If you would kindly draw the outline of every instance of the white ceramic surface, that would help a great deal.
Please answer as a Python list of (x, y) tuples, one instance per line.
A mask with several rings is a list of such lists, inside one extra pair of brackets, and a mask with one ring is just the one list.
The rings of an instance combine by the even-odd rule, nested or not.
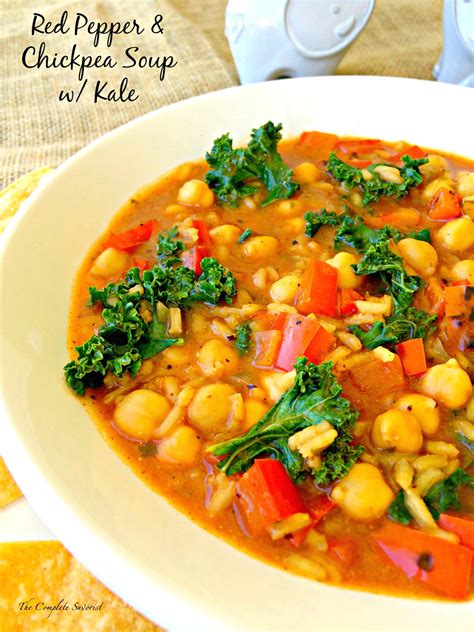
[(73, 275), (90, 244), (100, 235), (115, 212), (132, 193), (181, 162), (203, 156), (215, 137), (228, 130), (237, 141), (246, 141), (251, 128), (270, 120), (283, 123), (287, 137), (309, 129), (395, 140), (399, 139), (472, 156), (474, 92), (465, 88), (407, 80), (360, 77), (322, 77), (251, 85), (206, 95), (161, 109), (111, 132), (68, 160), (34, 193), (6, 231), (1, 266), (1, 446), (8, 465), (39, 516), (74, 555), (113, 590), (152, 619), (171, 630), (460, 630), (468, 629), (474, 620), (474, 602), (459, 604), (398, 599), (338, 589), (299, 578), (252, 559), (193, 524), (135, 477), (101, 438), (82, 407), (68, 391), (62, 379), (62, 366), (67, 360), (65, 345), (66, 321)]

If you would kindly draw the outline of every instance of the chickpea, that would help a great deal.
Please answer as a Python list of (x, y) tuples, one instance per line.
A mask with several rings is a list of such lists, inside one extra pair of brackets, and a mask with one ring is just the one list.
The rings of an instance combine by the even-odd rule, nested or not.
[(438, 237), (442, 244), (450, 251), (463, 251), (469, 249), (474, 243), (474, 226), (470, 217), (466, 216), (447, 222), (438, 232)]
[(309, 184), (320, 179), (322, 174), (321, 175), (321, 170), (312, 163), (308, 162), (303, 162), (294, 168), (293, 173), (293, 179), (297, 182), (301, 184)]
[(428, 163), (420, 166), (420, 170), (423, 175), (430, 177), (435, 177), (443, 173), (447, 166), (447, 163), (445, 158), (439, 155), (428, 155)]
[(362, 277), (357, 275), (351, 266), (358, 263), (358, 259), (353, 254), (344, 252), (340, 252), (330, 259), (325, 262), (338, 270), (338, 286), (342, 288), (354, 289), (360, 286), (362, 282)]
[(471, 196), (474, 195), (474, 172), (466, 173), (468, 172), (463, 172), (458, 175), (458, 192), (461, 197)]
[(226, 422), (229, 416), (232, 403), (231, 396), (235, 394), (235, 390), (231, 386), (221, 383), (216, 383), (200, 387), (196, 392), (188, 408), (188, 416), (190, 424), (206, 436), (208, 436), (225, 429)]
[(251, 427), (257, 423), (269, 409), (263, 402), (256, 399), (248, 399), (244, 401), (245, 411), (245, 427), (246, 429)]
[(210, 230), (210, 234), (213, 242), (219, 245), (231, 246), (236, 243), (242, 232), (240, 228), (236, 226), (229, 224), (224, 224), (216, 227)]
[(197, 206), (203, 208), (209, 208), (214, 202), (214, 194), (205, 182), (195, 179), (186, 182), (179, 190), (177, 199), (179, 203), (192, 206)]
[(215, 338), (205, 342), (198, 353), (198, 362), (202, 372), (207, 375), (219, 378), (224, 375), (236, 373), (240, 364), (239, 357), (232, 347), (221, 339)]
[(473, 388), (468, 373), (462, 369), (453, 357), (445, 363), (430, 367), (421, 380), (421, 388), (427, 394), (443, 404), (450, 409), (457, 409), (463, 407), (469, 400), (473, 392)]
[(244, 255), (252, 259), (256, 259), (270, 257), (274, 255), (278, 252), (279, 242), (275, 237), (262, 235), (262, 236), (251, 237), (245, 241), (243, 248)]
[(409, 412), (415, 416), (424, 434), (429, 436), (434, 434), (438, 430), (440, 423), (440, 415), (437, 403), (434, 399), (421, 394), (412, 393), (403, 396), (394, 403), (394, 408)]
[(277, 211), (282, 215), (289, 217), (290, 216), (296, 215), (300, 213), (302, 208), (298, 200), (285, 200), (280, 202), (277, 207)]
[(416, 273), (422, 276), (432, 276), (435, 272), (438, 262), (438, 256), (436, 251), (430, 243), (411, 238), (406, 238), (398, 242), (398, 247), (405, 262), (414, 269)]
[(190, 465), (196, 461), (201, 448), (201, 441), (195, 430), (188, 426), (181, 425), (170, 434), (160, 441), (157, 452), (158, 460), (186, 465)]
[(348, 475), (338, 482), (333, 489), (331, 495), (332, 501), (339, 505), (348, 516), (357, 521), (368, 522), (380, 518), (386, 512), (395, 495), (387, 484), (378, 468), (372, 464), (364, 463), (358, 463), (353, 466)]
[(114, 421), (119, 430), (129, 437), (146, 441), (150, 439), (154, 432), (163, 421), (171, 410), (171, 406), (165, 397), (153, 391), (145, 389), (138, 389), (124, 396), (124, 397), (116, 407), (114, 411)]
[(167, 365), (178, 366), (182, 366), (188, 364), (190, 360), (189, 349), (185, 346), (179, 346), (173, 345), (162, 352), (159, 356), (163, 364)]
[(465, 259), (457, 262), (451, 269), (451, 273), (454, 280), (467, 280), (469, 285), (474, 285), (474, 260), (470, 259)]
[(276, 302), (289, 304), (293, 304), (300, 282), (300, 276), (293, 274), (282, 277), (273, 283), (270, 289), (270, 297)]
[(416, 416), (410, 412), (402, 410), (389, 410), (384, 413), (376, 417), (371, 429), (371, 439), (373, 444), (378, 448), (394, 448), (398, 452), (417, 453), (421, 449), (423, 442), (423, 436), (420, 424)]
[(130, 255), (123, 251), (110, 247), (102, 252), (96, 259), (90, 270), (91, 273), (97, 276), (114, 276), (122, 273), (130, 267)]

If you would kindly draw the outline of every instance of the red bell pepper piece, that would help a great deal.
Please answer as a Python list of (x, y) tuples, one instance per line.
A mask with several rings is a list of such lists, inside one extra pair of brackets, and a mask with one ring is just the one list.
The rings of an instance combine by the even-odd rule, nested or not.
[(344, 539), (333, 537), (327, 538), (328, 544), (328, 553), (341, 562), (346, 569), (351, 567), (355, 562), (358, 556), (358, 550), (356, 542), (352, 539), (344, 538)]
[(320, 159), (326, 159), (334, 148), (338, 139), (337, 135), (313, 131), (309, 132), (307, 131), (302, 133), (297, 145), (299, 145), (309, 149), (316, 153), (316, 157)]
[(202, 271), (201, 263), (203, 259), (209, 256), (209, 251), (207, 246), (197, 245), (189, 250), (184, 252), (182, 256), (183, 265), (193, 270), (196, 275), (200, 275)]
[(339, 312), (341, 316), (349, 316), (358, 312), (358, 308), (357, 307), (355, 301), (364, 299), (363, 297), (353, 289), (341, 288), (339, 296)]
[(253, 362), (254, 366), (265, 368), (272, 367), (275, 363), (282, 339), (282, 332), (275, 329), (255, 333), (255, 344), (256, 348), (255, 357)]
[(203, 220), (199, 219), (193, 219), (192, 222), (193, 227), (197, 229), (199, 235), (199, 239), (198, 243), (206, 246), (210, 248), (212, 244), (212, 240), (207, 225)]
[(374, 139), (354, 139), (350, 140), (344, 140), (339, 142), (337, 146), (343, 153), (347, 155), (358, 154), (366, 154), (374, 152), (372, 151), (383, 149), (383, 146), (380, 140)]
[(458, 217), (462, 215), (461, 202), (461, 197), (450, 190), (446, 188), (441, 188), (431, 202), (429, 214), (432, 220), (450, 220)]
[(308, 512), (313, 520), (313, 525), (317, 524), (337, 505), (329, 499), (327, 495), (323, 494), (318, 494), (310, 497), (305, 503)]
[(236, 502), (239, 512), (251, 534), (256, 535), (264, 533), (268, 526), (293, 514), (305, 512), (304, 506), (300, 497), (298, 490), (291, 480), (281, 462), (271, 459), (256, 459), (250, 469), (241, 477), (236, 486)]
[(471, 520), (447, 514), (441, 514), (439, 518), (438, 523), (441, 528), (454, 533), (460, 537), (460, 544), (474, 551), (474, 520)]
[(318, 363), (329, 351), (335, 343), (335, 337), (324, 329), (315, 319), (305, 317), (298, 314), (286, 314), (286, 322), (282, 332), (282, 341), (275, 364), (276, 368), (287, 371), (291, 370), (298, 357), (307, 357), (311, 362)]
[(434, 590), (454, 599), (467, 599), (469, 592), (472, 561), (472, 551), (465, 547), (425, 533), (393, 523), (387, 523), (383, 528), (372, 534), (373, 539), (394, 565), (401, 569), (409, 578), (413, 578), (425, 583)]
[(312, 260), (309, 265), (302, 278), (295, 302), (298, 310), (304, 314), (315, 313), (332, 317), (336, 316), (337, 310), (337, 285), (338, 273), (337, 269), (322, 261), (316, 260)]
[(131, 252), (139, 245), (149, 240), (156, 229), (157, 225), (156, 220), (151, 220), (130, 230), (116, 234), (111, 234), (104, 244), (104, 248), (112, 247), (124, 251)]
[(396, 351), (402, 362), (405, 375), (410, 376), (418, 375), (425, 372), (427, 369), (424, 345), (422, 338), (416, 338), (400, 343), (396, 346)]
[(426, 152), (418, 146), (417, 145), (413, 145), (401, 153), (403, 155), (407, 155), (413, 159), (418, 159), (426, 157)]
[(304, 355), (309, 361), (315, 364), (319, 364), (328, 354), (336, 344), (336, 339), (334, 335), (326, 330), (323, 326), (320, 326), (318, 330), (305, 350)]
[(132, 263), (134, 267), (138, 267), (140, 272), (142, 272), (145, 270), (151, 269), (151, 264), (145, 259), (140, 257), (136, 257), (134, 256), (132, 260)]
[(466, 309), (465, 294), (466, 286), (462, 285), (455, 286), (449, 286), (444, 288), (445, 310), (445, 315), (448, 317), (460, 316), (464, 313)]
[(307, 318), (298, 314), (286, 314), (286, 322), (282, 334), (282, 343), (275, 363), (275, 367), (286, 371), (291, 370), (297, 358), (304, 355), (304, 353), (319, 329), (320, 325), (316, 320)]

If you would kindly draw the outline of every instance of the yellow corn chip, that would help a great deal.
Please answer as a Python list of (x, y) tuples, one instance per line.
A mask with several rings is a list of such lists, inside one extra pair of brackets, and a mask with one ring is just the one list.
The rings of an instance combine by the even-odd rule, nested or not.
[(49, 541), (0, 543), (0, 630), (55, 632), (105, 631), (110, 632), (138, 632), (159, 631), (160, 629), (113, 594), (87, 571), (59, 542)]
[(4, 506), (22, 495), (22, 494), (11, 475), (6, 466), (2, 458), (0, 456), (0, 507)]
[(16, 213), (25, 199), (31, 194), (38, 185), (42, 177), (52, 170), (48, 167), (43, 167), (26, 174), (11, 184), (0, 192), (0, 234), (4, 231), (9, 221)]

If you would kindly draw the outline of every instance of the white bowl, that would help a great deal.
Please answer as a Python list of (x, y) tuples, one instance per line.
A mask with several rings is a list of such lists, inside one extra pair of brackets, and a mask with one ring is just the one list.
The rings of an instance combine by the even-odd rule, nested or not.
[(171, 630), (410, 630), (461, 630), (474, 620), (474, 602), (460, 604), (392, 598), (336, 588), (296, 577), (251, 558), (198, 527), (143, 484), (106, 444), (78, 401), (64, 385), (62, 368), (66, 361), (65, 331), (73, 276), (91, 243), (102, 233), (111, 218), (132, 193), (179, 163), (203, 156), (215, 137), (229, 130), (237, 141), (246, 141), (251, 129), (270, 120), (284, 123), (284, 135), (291, 136), (308, 129), (394, 140), (402, 139), (466, 156), (473, 151), (472, 122), (474, 91), (442, 84), (386, 78), (352, 77), (320, 77), (251, 85), (205, 95), (155, 111), (110, 133), (70, 158), (34, 193), (6, 231), (1, 270), (1, 384), (2, 388), (1, 443), (6, 462), (37, 513), (72, 553), (116, 593), (153, 620)]

